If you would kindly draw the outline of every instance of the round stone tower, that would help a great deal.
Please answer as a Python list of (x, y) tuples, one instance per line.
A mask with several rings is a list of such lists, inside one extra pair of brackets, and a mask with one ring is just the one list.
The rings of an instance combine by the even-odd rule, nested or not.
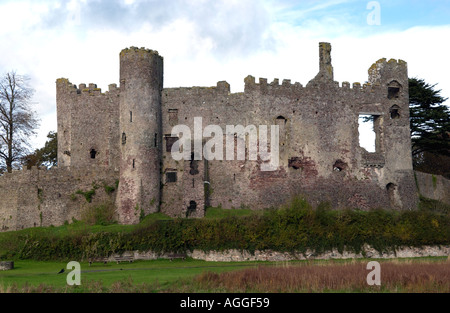
[(120, 143), (121, 151), (120, 174), (117, 202), (118, 214), (120, 223), (131, 224), (138, 223), (141, 216), (158, 211), (160, 199), (161, 134), (161, 94), (163, 86), (163, 59), (156, 51), (140, 48), (131, 47), (130, 49), (124, 49), (120, 54)]

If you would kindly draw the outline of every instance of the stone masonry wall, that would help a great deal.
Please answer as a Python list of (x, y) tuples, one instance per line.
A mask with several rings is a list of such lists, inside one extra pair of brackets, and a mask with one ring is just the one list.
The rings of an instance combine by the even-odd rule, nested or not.
[[(64, 168), (62, 169), (40, 170), (36, 168), (29, 170), (16, 171), (4, 175), (0, 180), (0, 231), (16, 230), (40, 226), (47, 227), (51, 225), (58, 226), (75, 219), (80, 220), (83, 212), (101, 204), (114, 204), (116, 192), (106, 193), (105, 186), (115, 187), (119, 172), (92, 167), (83, 169), (72, 170)], [(95, 189), (95, 194), (89, 203), (83, 195), (76, 192), (86, 192)]]
[[(305, 260), (336, 259), (353, 259), (370, 258), (381, 259), (404, 258), (429, 257), (445, 257), (450, 255), (450, 246), (425, 246), (420, 248), (414, 247), (397, 247), (395, 251), (381, 253), (367, 245), (364, 248), (365, 254), (346, 251), (340, 252), (334, 249), (320, 254), (317, 254), (312, 251), (307, 251), (304, 253), (299, 253), (281, 252), (269, 250), (257, 250), (252, 253), (248, 251), (236, 250), (235, 249), (222, 251), (207, 251), (195, 250), (191, 252), (187, 252), (187, 256), (199, 260), (203, 260), (211, 262), (231, 262), (254, 261), (283, 262), (281, 261)], [(173, 253), (165, 253), (161, 254), (150, 251), (143, 252), (141, 251), (129, 251), (122, 254), (131, 256), (136, 260), (146, 260), (169, 259)], [(110, 261), (114, 261), (114, 256), (111, 256)]]
[(415, 173), (417, 185), (418, 190), (421, 195), (427, 198), (437, 200), (445, 203), (450, 204), (450, 181), (442, 176), (438, 175), (429, 174), (421, 172), (416, 171)]
[[(406, 63), (402, 61), (381, 59), (369, 69), (369, 83), (362, 85), (355, 82), (352, 87), (346, 81), (340, 85), (332, 80), (332, 66), (323, 65), (319, 74), (305, 86), (285, 80), (280, 84), (277, 78), (271, 84), (261, 77), (258, 84), (250, 75), (245, 80), (245, 93), (231, 94), (227, 82), (220, 82), (214, 87), (171, 88), (163, 90), (162, 108), (163, 118), (163, 170), (178, 174), (177, 182), (163, 181), (163, 193), (162, 210), (172, 215), (177, 215), (186, 208), (187, 202), (178, 196), (193, 186), (188, 180), (193, 177), (185, 174), (183, 164), (174, 161), (166, 148), (171, 136), (172, 127), (179, 124), (187, 125), (194, 132), (194, 117), (202, 117), (202, 130), (208, 125), (218, 125), (224, 130), (224, 141), (234, 134), (225, 134), (226, 125), (280, 125), (280, 166), (276, 171), (268, 172), (261, 171), (261, 160), (253, 161), (247, 160), (240, 161), (214, 160), (207, 163), (208, 184), (211, 191), (205, 195), (205, 203), (229, 209), (246, 207), (258, 209), (281, 205), (296, 195), (306, 196), (315, 206), (321, 202), (329, 202), (335, 207), (356, 207), (362, 209), (377, 207), (416, 208), (417, 202), (410, 151), (408, 88)], [(369, 114), (375, 116), (376, 152), (369, 153), (359, 146), (358, 119), (360, 114)], [(391, 88), (398, 92), (392, 98), (389, 93)], [(236, 142), (247, 138), (235, 138)], [(394, 107), (397, 115), (392, 113)]]
[(104, 93), (94, 84), (80, 84), (78, 88), (70, 83), (67, 79), (57, 79), (57, 86), (58, 141), (58, 166), (83, 168), (92, 166), (109, 167), (119, 170), (120, 154), (119, 145), (120, 141), (119, 132), (119, 109), (120, 91), (115, 84), (111, 84), (108, 91)]

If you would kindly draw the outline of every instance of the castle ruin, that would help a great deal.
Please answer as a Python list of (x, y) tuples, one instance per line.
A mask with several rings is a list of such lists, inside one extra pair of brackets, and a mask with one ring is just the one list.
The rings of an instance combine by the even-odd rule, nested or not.
[[(222, 80), (212, 87), (163, 88), (163, 58), (155, 51), (133, 47), (120, 52), (120, 87), (113, 83), (105, 93), (94, 84), (76, 86), (63, 77), (56, 82), (58, 137), (58, 167), (48, 170), (34, 168), (5, 174), (0, 180), (0, 226), (3, 231), (40, 226), (59, 225), (80, 217), (82, 211), (92, 205), (106, 202), (114, 206), (120, 223), (129, 224), (137, 223), (141, 217), (154, 212), (161, 212), (176, 217), (202, 217), (206, 206), (221, 207), (227, 209), (242, 208), (260, 209), (279, 206), (298, 194), (314, 205), (328, 201), (334, 208), (377, 208), (416, 209), (418, 200), (411, 157), (407, 64), (403, 61), (381, 59), (372, 65), (368, 72), (368, 83), (344, 83), (334, 82), (330, 43), (319, 43), (319, 72), (306, 86), (286, 80), (269, 82), (263, 78), (246, 77), (244, 93), (230, 93), (230, 85)], [(179, 138), (172, 134), (173, 127), (182, 124), (194, 130), (194, 119), (202, 117), (203, 127), (216, 124), (226, 130), (226, 125), (279, 125), (279, 161), (276, 169), (262, 172), (263, 159), (209, 160), (192, 155), (191, 159), (175, 160), (170, 151)], [(358, 128), (360, 115), (370, 115), (376, 137), (374, 153), (360, 147)], [(223, 133), (223, 141), (232, 140), (236, 145), (243, 144), (247, 155), (249, 151), (249, 134)], [(205, 145), (206, 139), (198, 139), (194, 144)]]

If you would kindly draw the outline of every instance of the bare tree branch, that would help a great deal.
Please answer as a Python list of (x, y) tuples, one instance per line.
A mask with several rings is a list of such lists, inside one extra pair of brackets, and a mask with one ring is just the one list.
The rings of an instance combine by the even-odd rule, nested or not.
[(7, 172), (11, 172), (16, 163), (22, 159), (29, 151), (29, 140), (30, 136), (35, 135), (39, 122), (34, 111), (30, 108), (30, 101), (34, 92), (27, 84), (29, 78), (19, 75), (13, 71), (5, 74), (0, 79), (0, 159), (0, 168), (6, 168)]

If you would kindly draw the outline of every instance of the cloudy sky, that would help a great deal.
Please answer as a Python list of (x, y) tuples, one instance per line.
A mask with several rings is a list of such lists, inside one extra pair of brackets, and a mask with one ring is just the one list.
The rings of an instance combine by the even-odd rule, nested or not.
[(144, 47), (159, 51), (165, 62), (165, 87), (214, 86), (218, 81), (225, 80), (230, 83), (232, 92), (244, 91), (244, 77), (249, 75), (266, 78), (271, 82), (274, 78), (287, 79), (305, 84), (318, 72), (318, 42), (331, 42), (335, 80), (364, 83), (367, 79), (367, 71), (371, 64), (383, 57), (406, 60), (409, 67), (409, 76), (422, 78), (441, 89), (443, 96), (450, 97), (449, 53), (450, 47), (450, 0), (386, 0), (376, 1), (354, 0), (213, 0), (75, 0), (51, 1), (0, 0), (0, 74), (13, 70), (29, 76), (31, 86), (35, 91), (33, 105), (41, 120), (39, 134), (33, 142), (36, 148), (42, 146), (49, 131), (56, 131), (55, 80), (60, 77), (69, 78), (73, 84), (95, 83), (105, 91), (110, 83), (119, 83), (119, 54), (122, 49), (132, 46)]

